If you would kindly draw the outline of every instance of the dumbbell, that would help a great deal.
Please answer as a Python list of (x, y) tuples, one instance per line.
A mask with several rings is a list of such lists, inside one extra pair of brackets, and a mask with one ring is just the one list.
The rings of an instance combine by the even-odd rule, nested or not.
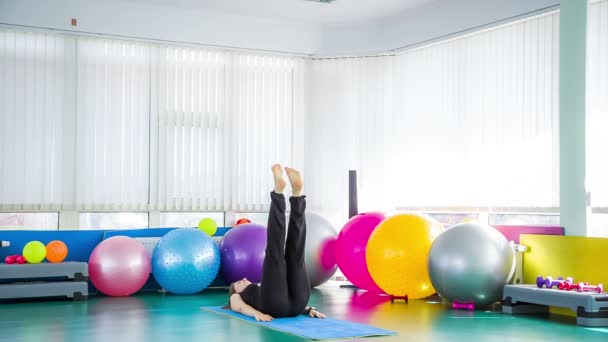
[(600, 284), (596, 286), (594, 285), (590, 285), (586, 283), (579, 283), (578, 290), (580, 292), (593, 292), (602, 293), (603, 291), (603, 284)]
[(546, 279), (541, 276), (538, 276), (536, 280), (537, 287), (541, 288), (544, 286), (543, 285), (550, 289), (551, 288), (556, 287), (561, 289), (561, 287), (564, 282), (568, 282), (573, 283), (573, 279), (572, 277), (568, 277), (564, 280), (561, 276), (554, 280), (551, 276), (547, 276)]
[(588, 283), (586, 282), (573, 283), (571, 282), (564, 282), (563, 284), (563, 288), (560, 289), (564, 290), (568, 290), (566, 291), (575, 290), (579, 290), (580, 286), (584, 285), (588, 285)]
[(11, 264), (15, 263), (16, 256), (14, 255), (9, 256), (5, 257), (5, 263), (7, 264)]
[(7, 256), (5, 259), (5, 263), (8, 264), (13, 264), (15, 263), (20, 264), (24, 264), (25, 262), (25, 260), (23, 256), (21, 255), (10, 255), (12, 256)]

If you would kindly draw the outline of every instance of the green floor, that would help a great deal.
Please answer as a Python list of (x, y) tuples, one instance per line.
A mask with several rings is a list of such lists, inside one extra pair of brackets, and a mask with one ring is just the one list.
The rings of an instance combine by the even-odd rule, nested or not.
[[(111, 341), (227, 341), (303, 341), (303, 339), (250, 324), (235, 319), (200, 311), (199, 306), (224, 305), (227, 295), (227, 290), (206, 290), (197, 296), (184, 296), (149, 294), (122, 298), (92, 297), (82, 302), (56, 301), (0, 304), (0, 341)], [(364, 323), (398, 332), (397, 336), (365, 338), (368, 342), (394, 341), (608, 341), (608, 328), (587, 328), (576, 326), (574, 317), (553, 316), (514, 317), (496, 312), (481, 312), (453, 311), (446, 305), (420, 300), (412, 300), (409, 304), (379, 300), (380, 297), (357, 294), (350, 289), (342, 289), (334, 285), (325, 285), (314, 291), (310, 302), (332, 317)]]

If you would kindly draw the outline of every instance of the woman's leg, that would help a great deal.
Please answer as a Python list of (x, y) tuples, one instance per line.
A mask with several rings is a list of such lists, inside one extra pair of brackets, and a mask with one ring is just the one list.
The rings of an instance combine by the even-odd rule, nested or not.
[(285, 255), (287, 274), (287, 285), (289, 290), (290, 306), (290, 316), (295, 316), (301, 314), (308, 303), (310, 295), (310, 282), (307, 273), (305, 262), (306, 224), (305, 216), (306, 200), (302, 193), (303, 184), (299, 172), (292, 169), (286, 168), (287, 175), (291, 183), (293, 196), (290, 198), (291, 210), (288, 229)]
[(286, 205), (284, 196), (282, 193), (286, 184), (282, 177), (282, 168), (279, 164), (272, 166), (272, 170), (275, 182), (275, 190), (270, 194), (271, 200), (267, 229), (267, 244), (263, 266), (263, 270), (262, 281), (260, 287), (260, 293), (261, 311), (272, 316), (285, 316), (288, 308), (289, 300), (287, 281), (285, 255), (285, 244), (286, 224), (285, 211)]

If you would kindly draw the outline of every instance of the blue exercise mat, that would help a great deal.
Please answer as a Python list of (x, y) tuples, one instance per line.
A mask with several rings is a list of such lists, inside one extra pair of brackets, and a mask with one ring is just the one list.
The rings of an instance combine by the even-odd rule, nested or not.
[(329, 318), (322, 319), (314, 318), (303, 315), (291, 318), (276, 318), (269, 322), (258, 322), (254, 318), (219, 307), (200, 307), (203, 310), (237, 318), (246, 322), (294, 335), (314, 340), (331, 339), (350, 338), (380, 336), (395, 335), (395, 332), (390, 331), (363, 324)]

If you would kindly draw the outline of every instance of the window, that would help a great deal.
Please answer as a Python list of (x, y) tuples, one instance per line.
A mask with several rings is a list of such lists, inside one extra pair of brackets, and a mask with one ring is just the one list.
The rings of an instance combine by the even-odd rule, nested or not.
[(608, 146), (608, 136), (605, 132), (608, 128), (608, 66), (606, 62), (608, 58), (608, 0), (590, 1), (588, 12), (587, 63), (587, 83), (586, 90), (587, 98), (586, 137), (587, 163), (586, 167), (587, 175), (587, 186), (591, 194), (591, 207), (608, 207), (608, 161), (606, 157), (606, 146)]
[(81, 230), (107, 230), (130, 229), (143, 229), (148, 228), (148, 213), (125, 212), (115, 213), (84, 212), (80, 214), (80, 220), (79, 225)]
[(214, 220), (218, 227), (224, 227), (224, 212), (164, 212), (160, 214), (160, 227), (198, 227), (198, 223), (204, 218), (210, 218)]
[[(0, 34), (0, 151), (5, 161), (0, 169), (0, 210), (57, 210), (82, 211), (82, 225), (87, 229), (107, 224), (95, 212), (132, 213), (152, 210), (217, 212), (229, 210), (262, 211), (268, 208), (267, 192), (271, 185), (268, 168), (275, 161), (294, 166), (294, 151), (303, 151), (302, 135), (293, 134), (293, 122), (302, 122), (304, 94), (304, 58), (259, 55), (112, 39), (1, 29)], [(144, 221), (126, 219), (126, 226), (141, 227)]]
[(150, 48), (144, 44), (116, 40), (96, 39), (80, 37), (78, 41), (78, 88), (76, 95), (78, 117), (76, 131), (76, 207), (82, 210), (114, 210), (118, 211), (143, 210), (148, 209), (149, 185), (149, 102), (150, 74)]
[(54, 212), (55, 213), (0, 213), (0, 230), (58, 230), (58, 213)]
[(55, 210), (61, 208), (70, 192), (68, 181), (74, 177), (69, 168), (71, 156), (66, 153), (68, 146), (73, 147), (73, 140), (68, 139), (72, 132), (69, 126), (73, 119), (74, 109), (71, 94), (74, 90), (73, 68), (75, 45), (75, 40), (61, 35), (44, 33), (0, 29), (0, 154), (2, 158), (2, 165), (0, 169), (0, 210)]
[(155, 98), (158, 118), (154, 123), (158, 122), (158, 175), (157, 192), (158, 208), (176, 210), (202, 210), (223, 208), (223, 154), (228, 152), (224, 144), (225, 112), (225, 57), (222, 53), (203, 50), (173, 47), (160, 47), (159, 60), (155, 65)]
[(587, 45), (587, 82), (586, 89), (587, 101), (586, 106), (587, 110), (586, 117), (586, 183), (590, 196), (591, 214), (588, 218), (588, 235), (602, 237), (608, 237), (608, 162), (606, 158), (606, 146), (608, 146), (608, 136), (606, 132), (608, 125), (608, 67), (606, 62), (608, 58), (608, 0), (590, 0), (588, 10)]
[(292, 124), (301, 110), (296, 98), (302, 98), (301, 91), (303, 61), (298, 58), (248, 55), (234, 52), (220, 52), (178, 47), (161, 47), (158, 61), (153, 69), (155, 110), (153, 123), (158, 131), (158, 182), (151, 181), (158, 187), (152, 193), (152, 206), (162, 210), (205, 211), (225, 211), (229, 210), (262, 211), (268, 208), (268, 189), (272, 189), (269, 166), (277, 161), (292, 166), (295, 141)]
[(492, 207), (559, 207), (558, 81), (559, 65), (559, 13), (551, 12), (531, 18), (405, 51), (394, 56), (312, 60), (312, 107), (309, 121), (307, 170), (312, 170), (313, 183), (309, 182), (311, 208), (322, 211), (333, 221), (335, 217), (346, 218), (348, 193), (348, 169), (357, 169), (359, 180), (359, 207), (362, 211), (381, 210), (389, 212), (396, 207), (455, 208), (478, 207), (490, 212)]

